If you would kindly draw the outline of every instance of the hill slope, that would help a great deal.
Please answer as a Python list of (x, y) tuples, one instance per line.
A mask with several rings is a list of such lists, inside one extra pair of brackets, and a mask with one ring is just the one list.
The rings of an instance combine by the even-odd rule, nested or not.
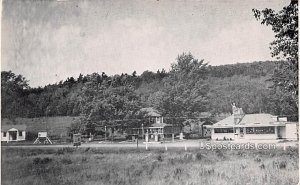
[(243, 108), (246, 113), (255, 113), (262, 112), (280, 115), (290, 115), (297, 114), (297, 107), (290, 97), (277, 89), (272, 87), (272, 82), (268, 81), (272, 75), (279, 62), (258, 62), (217, 66), (210, 66), (202, 60), (197, 60), (190, 54), (183, 54), (178, 56), (176, 63), (171, 65), (171, 69), (167, 72), (163, 69), (155, 72), (146, 71), (138, 77), (137, 73), (108, 76), (103, 72), (90, 74), (85, 76), (81, 75), (76, 79), (71, 77), (56, 84), (48, 85), (42, 88), (30, 88), (22, 76), (13, 74), (11, 71), (3, 71), (1, 76), (2, 108), (2, 118), (8, 118), (25, 117), (30, 118), (48, 116), (46, 117), (59, 116), (76, 116), (83, 115), (87, 120), (96, 121), (102, 120), (111, 125), (113, 120), (128, 119), (133, 119), (137, 117), (139, 110), (143, 107), (153, 107), (161, 111), (165, 116), (174, 117), (182, 116), (191, 117), (197, 117), (203, 112), (209, 112), (214, 115), (231, 112), (231, 103), (235, 102), (238, 106)]

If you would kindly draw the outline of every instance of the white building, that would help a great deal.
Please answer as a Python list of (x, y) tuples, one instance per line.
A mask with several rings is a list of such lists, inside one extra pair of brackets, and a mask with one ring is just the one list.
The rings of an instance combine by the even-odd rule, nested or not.
[(24, 125), (2, 125), (1, 128), (1, 141), (7, 142), (16, 141), (24, 141), (26, 138), (26, 126)]
[(261, 113), (259, 114), (244, 114), (241, 108), (236, 108), (233, 103), (233, 114), (230, 116), (216, 123), (210, 127), (212, 132), (211, 137), (214, 140), (237, 140), (241, 139), (254, 140), (274, 140), (278, 139), (297, 140), (298, 138), (298, 129), (299, 125), (295, 122), (288, 122), (286, 117), (273, 116), (270, 114)]

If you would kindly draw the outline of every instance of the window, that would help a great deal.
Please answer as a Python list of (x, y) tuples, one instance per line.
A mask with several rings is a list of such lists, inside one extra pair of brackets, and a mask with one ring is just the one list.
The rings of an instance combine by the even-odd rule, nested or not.
[(233, 128), (215, 128), (214, 131), (216, 133), (233, 133)]
[(275, 132), (275, 131), (274, 127), (249, 127), (247, 128), (246, 129), (246, 134), (274, 134)]
[(19, 136), (22, 136), (22, 131), (19, 131)]
[(246, 130), (246, 134), (256, 134), (254, 132), (254, 128), (252, 127), (247, 127)]
[(3, 132), (3, 137), (6, 137), (6, 132)]

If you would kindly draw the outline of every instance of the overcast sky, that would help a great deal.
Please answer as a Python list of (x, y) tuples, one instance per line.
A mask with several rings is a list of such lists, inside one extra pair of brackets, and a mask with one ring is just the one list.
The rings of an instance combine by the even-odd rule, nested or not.
[(190, 52), (198, 59), (203, 59), (211, 65), (217, 65), (268, 60), (272, 60), (268, 44), (274, 39), (274, 35), (270, 27), (265, 26), (256, 21), (251, 10), (255, 8), (259, 9), (268, 8), (279, 10), (290, 2), (285, 0), (192, 0), (108, 0), (99, 1), (93, 0), (29, 1), (31, 0), (21, 1), (3, 0), (2, 13), (2, 41), (1, 70), (11, 70), (15, 73), (24, 75), (32, 87), (41, 86), (60, 81), (72, 76), (77, 78), (80, 73), (85, 74), (105, 72), (110, 75), (124, 73), (131, 73), (135, 70), (140, 74), (146, 70), (155, 71), (164, 68), (168, 71), (178, 55), (184, 52)]

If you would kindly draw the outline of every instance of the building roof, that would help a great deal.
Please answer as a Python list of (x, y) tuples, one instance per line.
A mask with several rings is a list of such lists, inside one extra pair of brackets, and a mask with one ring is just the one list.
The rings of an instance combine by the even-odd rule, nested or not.
[(270, 114), (261, 113), (259, 114), (246, 114), (239, 123), (238, 126), (270, 126), (281, 125), (285, 125), (286, 122), (278, 121), (275, 119), (273, 118), (275, 117)]
[(252, 127), (271, 126), (283, 126), (288, 122), (284, 121), (277, 121), (277, 117), (270, 114), (261, 113), (259, 114), (245, 114), (242, 119), (238, 124), (234, 124), (234, 115), (232, 115), (214, 124), (212, 127), (216, 128), (233, 127)]
[(213, 127), (233, 127), (234, 125), (234, 116), (232, 115), (228, 117), (214, 124), (213, 123)]
[(1, 131), (5, 131), (5, 132), (13, 128), (17, 129), (18, 130), (25, 131), (27, 127), (25, 126), (27, 125), (3, 125), (2, 123), (1, 127)]
[(157, 110), (152, 107), (146, 107), (148, 108), (144, 108), (140, 109), (140, 111), (146, 113), (146, 116), (155, 117), (161, 117), (161, 115), (158, 110)]

